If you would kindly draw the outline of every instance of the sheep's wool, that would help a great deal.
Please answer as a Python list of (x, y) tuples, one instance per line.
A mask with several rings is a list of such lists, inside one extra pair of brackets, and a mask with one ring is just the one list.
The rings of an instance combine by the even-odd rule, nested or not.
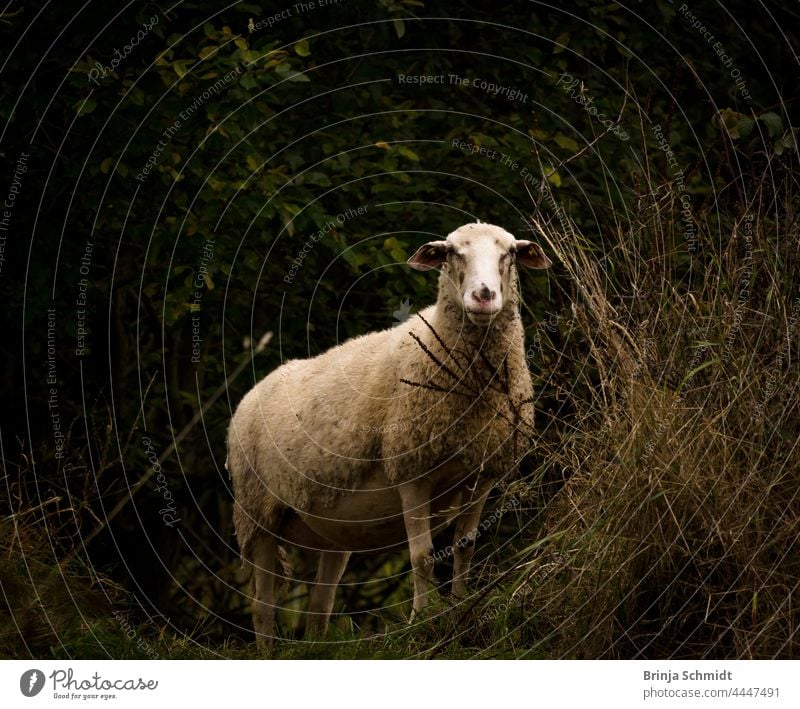
[[(438, 302), (395, 327), (351, 339), (312, 359), (289, 361), (268, 375), (246, 395), (234, 415), (229, 434), (229, 466), (237, 502), (234, 518), (242, 550), (260, 525), (274, 532), (281, 509), (288, 508), (321, 515), (341, 496), (359, 487), (362, 482), (377, 473), (392, 485), (422, 476), (436, 466), (452, 460), (495, 480), (511, 473), (530, 444), (533, 418), (531, 377), (526, 365), (516, 272), (514, 264), (501, 311), (488, 327), (471, 323), (453, 297), (446, 263), (439, 277)], [(471, 234), (498, 228), (481, 223)]]

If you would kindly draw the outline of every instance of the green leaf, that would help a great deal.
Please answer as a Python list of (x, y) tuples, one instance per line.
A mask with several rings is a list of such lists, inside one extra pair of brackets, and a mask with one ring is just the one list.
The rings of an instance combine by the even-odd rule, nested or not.
[(786, 132), (782, 139), (779, 140), (782, 144), (783, 148), (789, 149), (793, 149), (798, 150), (798, 144), (797, 146), (796, 136), (799, 129), (796, 128)]
[(564, 51), (564, 49), (568, 46), (570, 39), (570, 32), (565, 32), (556, 37), (554, 44), (553, 54), (558, 54)]
[(245, 89), (250, 90), (256, 88), (258, 85), (257, 81), (249, 74), (244, 74), (239, 81), (240, 86)]
[(310, 79), (304, 73), (291, 69), (289, 70), (284, 72), (283, 71), (282, 76), (293, 82), (310, 82)]
[(741, 120), (747, 120), (747, 116), (741, 113), (737, 112), (730, 108), (725, 108), (720, 113), (721, 122), (731, 138), (735, 139), (739, 137), (738, 127)]
[(307, 174), (305, 179), (310, 183), (325, 187), (331, 185), (331, 181), (327, 174), (319, 172), (312, 172)]
[(145, 94), (142, 90), (138, 88), (131, 89), (128, 93), (128, 98), (133, 105), (140, 106), (144, 105), (145, 98)]
[(565, 135), (559, 133), (554, 138), (559, 147), (576, 153), (579, 149), (579, 144), (573, 139)]
[(758, 117), (758, 120), (762, 121), (766, 126), (770, 137), (774, 137), (781, 134), (783, 131), (783, 122), (780, 116), (772, 112), (767, 112)]
[(167, 66), (174, 53), (172, 49), (169, 48), (162, 51), (157, 54), (154, 62), (156, 66)]
[(78, 116), (83, 116), (87, 115), (91, 113), (96, 109), (97, 105), (96, 101), (92, 98), (88, 98), (81, 103), (77, 104), (76, 103), (76, 107)]
[(703, 363), (696, 367), (687, 374), (680, 383), (676, 391), (676, 394), (680, 392), (686, 383), (690, 381), (693, 377), (701, 371), (711, 366), (719, 364), (721, 358), (714, 358)]
[(306, 57), (310, 55), (310, 50), (308, 40), (304, 39), (296, 43), (294, 47), (294, 50), (298, 56), (302, 57)]
[(172, 68), (179, 78), (183, 78), (188, 72), (188, 67), (193, 61), (189, 59), (182, 59), (184, 60), (179, 60), (172, 63)]
[[(735, 130), (739, 137), (743, 139), (748, 137), (752, 131), (755, 124), (755, 120), (746, 118), (741, 120), (735, 125)], [(733, 132), (732, 130), (731, 134), (734, 138)]]
[(785, 133), (784, 136), (775, 141), (774, 146), (776, 155), (782, 155), (786, 149), (793, 149), (797, 150), (794, 133), (798, 129), (793, 129)]
[(397, 152), (401, 155), (410, 159), (416, 162), (419, 162), (420, 158), (414, 151), (407, 147), (403, 146), (397, 146)]
[(352, 267), (357, 270), (360, 265), (362, 259), (351, 249), (346, 249), (341, 253), (341, 257)]
[(405, 24), (403, 20), (399, 18), (394, 18), (393, 21), (394, 28), (398, 38), (402, 38), (405, 33)]

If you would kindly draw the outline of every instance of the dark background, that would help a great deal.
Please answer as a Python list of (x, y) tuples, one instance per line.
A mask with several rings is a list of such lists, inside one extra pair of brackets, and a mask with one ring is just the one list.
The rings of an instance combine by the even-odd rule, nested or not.
[[(276, 3), (53, 3), (11, 2), (0, 15), (0, 197), (7, 197), (21, 154), (29, 154), (11, 215), (0, 284), (7, 320), (1, 340), (2, 414), (4, 591), (10, 614), (3, 640), (5, 655), (118, 654), (107, 641), (87, 648), (75, 640), (118, 608), (136, 625), (211, 644), (248, 641), (251, 631), (232, 523), (224, 439), (232, 410), (252, 384), (285, 359), (313, 355), (352, 335), (395, 324), (403, 309), (414, 312), (434, 299), (435, 277), (410, 271), (403, 263), (418, 245), (476, 219), (501, 225), (524, 239), (530, 232), (529, 216), (556, 219), (553, 209), (522, 176), (547, 174), (551, 192), (581, 230), (612, 282), (623, 268), (605, 248), (620, 220), (636, 210), (639, 184), (675, 180), (649, 126), (660, 123), (681, 166), (695, 215), (736, 208), (752, 174), (777, 153), (792, 154), (790, 126), (797, 125), (797, 4), (693, 2), (688, 8), (724, 46), (730, 68), (680, 10), (679, 2), (474, 3), (353, 0), (305, 11)], [(363, 634), (401, 618), (408, 591), (403, 555), (354, 559), (339, 600)], [(529, 343), (551, 317), (547, 338), (557, 352), (576, 285), (558, 263), (547, 280), (522, 274)], [(542, 382), (537, 417), (549, 440), (557, 440), (572, 410), (564, 393), (574, 367), (536, 349), (530, 365)], [(129, 500), (129, 492), (152, 469), (145, 437), (159, 457), (241, 362), (248, 364), (162, 463), (165, 486), (153, 474)], [(535, 537), (544, 498), (531, 501), (521, 539), (519, 517), (505, 516), (481, 553)], [(677, 214), (673, 279), (678, 289), (690, 286), (689, 260)], [(95, 62), (107, 66), (153, 16), (159, 21), (113, 71), (91, 83)], [(630, 136), (624, 141), (606, 130), (574, 98), (581, 94)], [(335, 226), (314, 245), (289, 284), (286, 279), (303, 244), (332, 220)], [(452, 147), (454, 138), (510, 156), (517, 167)], [(734, 131), (759, 117), (760, 148), (751, 150)], [(509, 88), (496, 97), (479, 86), (451, 85), (449, 74)], [(399, 75), (445, 76), (443, 84), (407, 85)], [(557, 81), (565, 71), (584, 85), (571, 96)], [(147, 179), (136, 180), (161, 140), (164, 147)], [(269, 330), (274, 335), (265, 352), (254, 356), (251, 345)], [(49, 405), (48, 361), (56, 368), (56, 404)], [(55, 307), (55, 348), (48, 359), (48, 315)], [(56, 457), (54, 415), (65, 433), (63, 457)], [(79, 322), (80, 279), (86, 278), (85, 322)], [(296, 559), (299, 577), (312, 578), (312, 562)], [(297, 633), (302, 623), (287, 614), (284, 632)], [(171, 499), (178, 522), (170, 525), (163, 511)], [(33, 588), (47, 601), (37, 611), (30, 603)], [(235, 77), (218, 90), (209, 88), (232, 70)], [(749, 101), (730, 75), (738, 67)], [(80, 326), (85, 331), (85, 353), (76, 354)], [(336, 216), (360, 208), (364, 214), (336, 221)], [(248, 31), (249, 19), (274, 25)], [(178, 119), (181, 125), (167, 140), (163, 132)], [(722, 238), (706, 220), (708, 239)], [(302, 585), (290, 593), (304, 605)], [(522, 478), (538, 466), (532, 455)], [(708, 267), (708, 251), (694, 263)], [(200, 97), (196, 112), (180, 117)], [(58, 560), (59, 578), (47, 576)], [(549, 494), (564, 483), (560, 472)]]

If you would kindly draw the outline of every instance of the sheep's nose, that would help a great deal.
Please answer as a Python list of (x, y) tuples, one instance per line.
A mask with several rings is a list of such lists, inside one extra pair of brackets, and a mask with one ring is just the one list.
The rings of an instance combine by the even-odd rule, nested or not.
[(494, 300), (496, 296), (496, 292), (488, 288), (488, 286), (484, 285), (480, 290), (472, 290), (472, 296), (475, 301), (484, 304), (488, 303)]

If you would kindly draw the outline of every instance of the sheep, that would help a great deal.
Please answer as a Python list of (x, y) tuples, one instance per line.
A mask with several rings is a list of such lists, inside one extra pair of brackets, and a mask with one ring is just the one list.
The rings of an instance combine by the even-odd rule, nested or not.
[(288, 361), (265, 377), (243, 398), (231, 421), (228, 438), (228, 466), (234, 493), (234, 525), (244, 564), (251, 569), (254, 591), (252, 610), (257, 639), (269, 648), (274, 634), (276, 578), (288, 577), (279, 543), (320, 551), (318, 571), (309, 604), (306, 634), (318, 638), (326, 629), (338, 585), (351, 553), (409, 548), (414, 590), (412, 617), (426, 608), (433, 578), (433, 535), (455, 521), (452, 595), (463, 599), (481, 513), (492, 486), (516, 466), (529, 444), (533, 417), (532, 381), (525, 358), (516, 265), (545, 270), (552, 264), (537, 244), (516, 238), (498, 226), (475, 222), (460, 227), (442, 240), (423, 244), (407, 262), (420, 271), (440, 269), (437, 302), (393, 328), (355, 337), (311, 359)]

